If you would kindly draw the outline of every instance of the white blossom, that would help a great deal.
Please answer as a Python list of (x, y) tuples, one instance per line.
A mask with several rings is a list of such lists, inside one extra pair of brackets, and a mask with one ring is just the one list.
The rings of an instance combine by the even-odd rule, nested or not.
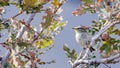
[(66, 0), (60, 0), (60, 3), (66, 3), (68, 1)]
[(64, 9), (59, 8), (57, 12), (56, 13), (56, 14), (60, 14), (63, 10)]
[(0, 12), (2, 15), (5, 11), (4, 7), (0, 7), (0, 10), (3, 10)]
[(98, 15), (98, 17), (103, 18), (103, 19), (110, 18), (110, 12), (106, 12), (108, 11), (105, 9), (101, 9), (101, 11)]
[(58, 20), (62, 21), (63, 19), (63, 17), (62, 16), (58, 16)]
[(22, 37), (24, 40), (30, 40), (28, 37), (28, 33), (29, 32), (25, 31)]
[(30, 65), (31, 65), (31, 61), (29, 61), (25, 64), (25, 68), (31, 68)]

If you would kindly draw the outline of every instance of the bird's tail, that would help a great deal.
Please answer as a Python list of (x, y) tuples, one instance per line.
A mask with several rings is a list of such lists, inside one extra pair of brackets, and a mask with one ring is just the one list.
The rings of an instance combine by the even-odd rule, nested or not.
[(92, 52), (96, 50), (91, 46), (89, 48), (91, 53)]

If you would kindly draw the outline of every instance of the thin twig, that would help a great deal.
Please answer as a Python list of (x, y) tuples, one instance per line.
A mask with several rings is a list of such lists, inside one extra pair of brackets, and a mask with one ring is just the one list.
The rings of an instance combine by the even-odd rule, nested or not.
[(112, 68), (109, 66), (105, 63), (102, 63), (108, 68)]
[[(15, 18), (23, 13), (22, 11), (21, 11), (16, 14), (17, 15), (12, 16), (13, 19), (14, 17)], [(3, 23), (8, 22), (11, 18), (8, 19), (6, 20), (0, 23), (0, 24)]]
[(78, 65), (83, 64), (95, 64), (93, 63), (98, 64), (103, 63), (101, 64), (106, 63), (106, 64), (113, 60), (118, 59), (120, 56), (120, 52), (117, 53), (117, 54), (111, 57), (106, 58), (102, 59), (95, 60), (95, 59), (88, 60), (84, 60), (80, 59), (77, 63), (73, 65), (73, 68), (76, 68)]
[(16, 54), (14, 55), (16, 56), (24, 52), (26, 48), (23, 49)]
[(87, 48), (85, 53), (83, 57), (82, 56), (82, 60), (86, 58), (88, 56), (89, 48)]
[[(78, 57), (74, 63), (73, 65), (72, 63), (73, 68), (74, 68), (78, 67), (76, 65), (79, 60), (80, 60), (82, 53), (82, 51), (81, 51)], [(87, 56), (89, 51), (89, 48), (87, 48), (85, 53), (83, 57), (82, 58), (83, 61)], [(74, 65), (75, 65), (75, 66), (74, 67)]]
[(73, 65), (76, 63), (77, 63), (80, 58), (81, 58), (83, 51), (81, 51), (79, 55), (75, 61), (74, 64), (71, 62), (73, 61), (69, 61), (70, 64)]
[[(42, 29), (36, 38), (33, 39), (32, 43), (36, 42), (34, 41), (36, 40), (40, 37), (44, 30), (45, 29), (48, 27), (49, 26), (42, 28)], [(53, 12), (52, 19), (58, 10), (62, 5), (63, 4), (62, 2), (59, 6), (59, 7), (57, 7), (55, 11)]]
[(20, 11), (19, 13), (12, 17), (13, 19), (22, 14), (24, 12)]
[[(16, 37), (18, 39), (20, 39), (22, 36), (25, 30), (26, 30), (26, 26), (24, 24), (19, 31)], [(31, 13), (33, 14), (29, 14), (31, 15), (27, 18), (26, 23), (26, 24), (30, 24), (33, 19), (35, 15), (35, 13)]]
[(77, 59), (75, 60), (79, 60), (81, 57), (83, 53), (83, 51), (81, 51)]

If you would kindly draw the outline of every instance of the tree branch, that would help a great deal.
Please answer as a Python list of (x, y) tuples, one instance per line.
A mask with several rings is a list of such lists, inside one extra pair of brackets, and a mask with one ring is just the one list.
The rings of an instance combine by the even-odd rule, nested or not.
[[(81, 51), (74, 63), (71, 61), (68, 62), (73, 66), (76, 62), (77, 63), (81, 57), (83, 53), (83, 51)], [(83, 57), (82, 59), (84, 59)]]
[(88, 49), (87, 47), (86, 52), (82, 58), (83, 59), (84, 59), (88, 56), (89, 48)]
[[(99, 60), (97, 61), (97, 60), (84, 60), (84, 58), (87, 56), (88, 53), (86, 49), (86, 53), (84, 54), (83, 59), (80, 59), (74, 62), (74, 64), (72, 65), (73, 68), (76, 68), (78, 65), (80, 65), (80, 64), (93, 64), (93, 63), (104, 63), (104, 62), (107, 62), (116, 58), (119, 58), (120, 55), (114, 56), (113, 58), (110, 57), (110, 58), (106, 58), (106, 59)], [(115, 21), (114, 19), (110, 21), (106, 21), (106, 23), (105, 23), (106, 25), (103, 26), (103, 27), (101, 27), (100, 31), (96, 35), (92, 37), (92, 41), (90, 42), (90, 46), (92, 46), (97, 38), (109, 28), (117, 23), (120, 23), (120, 21), (119, 20)], [(80, 58), (80, 56), (78, 58)], [(106, 23), (107, 23), (107, 24)]]
[(120, 52), (118, 52), (115, 56), (109, 57), (108, 58), (95, 60), (96, 59), (92, 60), (84, 60), (80, 59), (77, 63), (73, 65), (73, 68), (75, 68), (80, 64), (91, 64), (89, 65), (96, 64), (100, 64), (100, 63), (104, 64), (108, 63), (113, 60), (118, 59), (120, 56)]
[[(18, 39), (20, 39), (22, 36), (25, 30), (26, 30), (26, 26), (24, 24), (19, 31), (16, 37)], [(26, 23), (26, 24), (30, 24), (33, 19), (35, 15), (35, 13), (31, 13), (33, 14), (29, 14), (31, 15), (27, 18)]]
[(88, 60), (84, 60), (80, 59), (77, 63), (73, 65), (73, 68), (76, 68), (77, 65), (82, 64), (92, 64), (90, 65), (94, 64), (98, 64), (103, 63), (101, 64), (106, 63), (108, 63), (113, 60), (118, 59), (120, 56), (120, 52), (119, 52), (114, 56), (103, 59), (99, 59), (95, 60), (96, 59)]
[(109, 66), (105, 63), (102, 63), (108, 68), (112, 68)]
[[(7, 51), (7, 52), (3, 57), (1, 61), (1, 64), (3, 67), (10, 54), (10, 50)], [(26, 27), (27, 26), (23, 25), (17, 35), (16, 38), (21, 38), (26, 28)], [(27, 24), (31, 24), (30, 23), (33, 19), (35, 15), (35, 13), (31, 14), (30, 15), (26, 21)], [(19, 13), (12, 17), (13, 18), (14, 18), (20, 15), (22, 12)], [(2, 23), (9, 21), (11, 19), (8, 19), (3, 22)]]
[[(73, 68), (76, 68), (78, 66), (74, 67), (75, 63), (76, 65), (77, 63), (80, 59), (82, 55), (83, 51), (82, 50), (77, 58), (74, 63), (72, 63)], [(87, 56), (89, 51), (89, 47), (88, 49), (87, 47), (86, 52), (82, 58), (83, 61)], [(78, 63), (78, 65), (79, 65), (79, 64)]]
[[(11, 17), (14, 18), (15, 18), (23, 13), (21, 10), (20, 12), (19, 12), (14, 16)], [(0, 24), (3, 23), (7, 22), (12, 18), (10, 18), (6, 20), (0, 23)]]
[(100, 30), (96, 35), (92, 37), (92, 42), (91, 40), (90, 46), (92, 46), (93, 45), (95, 40), (103, 33), (109, 28), (117, 23), (119, 23), (120, 21), (120, 20), (114, 21), (116, 20), (111, 20), (113, 21), (108, 21), (105, 23), (109, 23), (103, 27), (102, 26), (102, 30), (101, 28)]

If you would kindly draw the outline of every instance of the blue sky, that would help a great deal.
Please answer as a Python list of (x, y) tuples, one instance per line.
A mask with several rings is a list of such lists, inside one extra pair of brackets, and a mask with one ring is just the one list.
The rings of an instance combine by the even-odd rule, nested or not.
[[(72, 13), (75, 9), (79, 7), (80, 3), (80, 0), (67, 0), (69, 1), (62, 6), (63, 10), (62, 15), (61, 13), (62, 17), (63, 15), (64, 21), (68, 21), (68, 23), (65, 27), (61, 33), (56, 36), (54, 46), (51, 50), (46, 53), (46, 54), (38, 56), (41, 58), (41, 61), (50, 61), (51, 59), (55, 59), (56, 61), (56, 63), (44, 65), (40, 66), (40, 68), (71, 68), (71, 65), (67, 63), (68, 61), (68, 59), (63, 50), (63, 46), (65, 43), (68, 44), (71, 49), (74, 49), (72, 48), (77, 49), (75, 50), (79, 53), (81, 49), (78, 45), (75, 40), (75, 32), (71, 29), (75, 26), (82, 25), (90, 25), (92, 20), (95, 19), (97, 19), (97, 15), (95, 14), (91, 15), (93, 14), (85, 14), (81, 16), (77, 16), (77, 17), (72, 15)], [(17, 8), (14, 7), (16, 6), (9, 6), (11, 7), (7, 7), (7, 11), (5, 15), (3, 16), (6, 18), (8, 18), (14, 15), (18, 12)], [(33, 25), (38, 27), (39, 22), (38, 18), (41, 16), (37, 15), (35, 16), (36, 20), (33, 20), (32, 23)], [(27, 17), (28, 16), (24, 14), (18, 17), (19, 19), (23, 19)], [(115, 66), (117, 65), (112, 66), (114, 65), (111, 65), (112, 67), (117, 68), (119, 68)], [(120, 66), (118, 63), (117, 66)], [(102, 68), (102, 66), (99, 67)], [(103, 67), (105, 68), (105, 66)]]

